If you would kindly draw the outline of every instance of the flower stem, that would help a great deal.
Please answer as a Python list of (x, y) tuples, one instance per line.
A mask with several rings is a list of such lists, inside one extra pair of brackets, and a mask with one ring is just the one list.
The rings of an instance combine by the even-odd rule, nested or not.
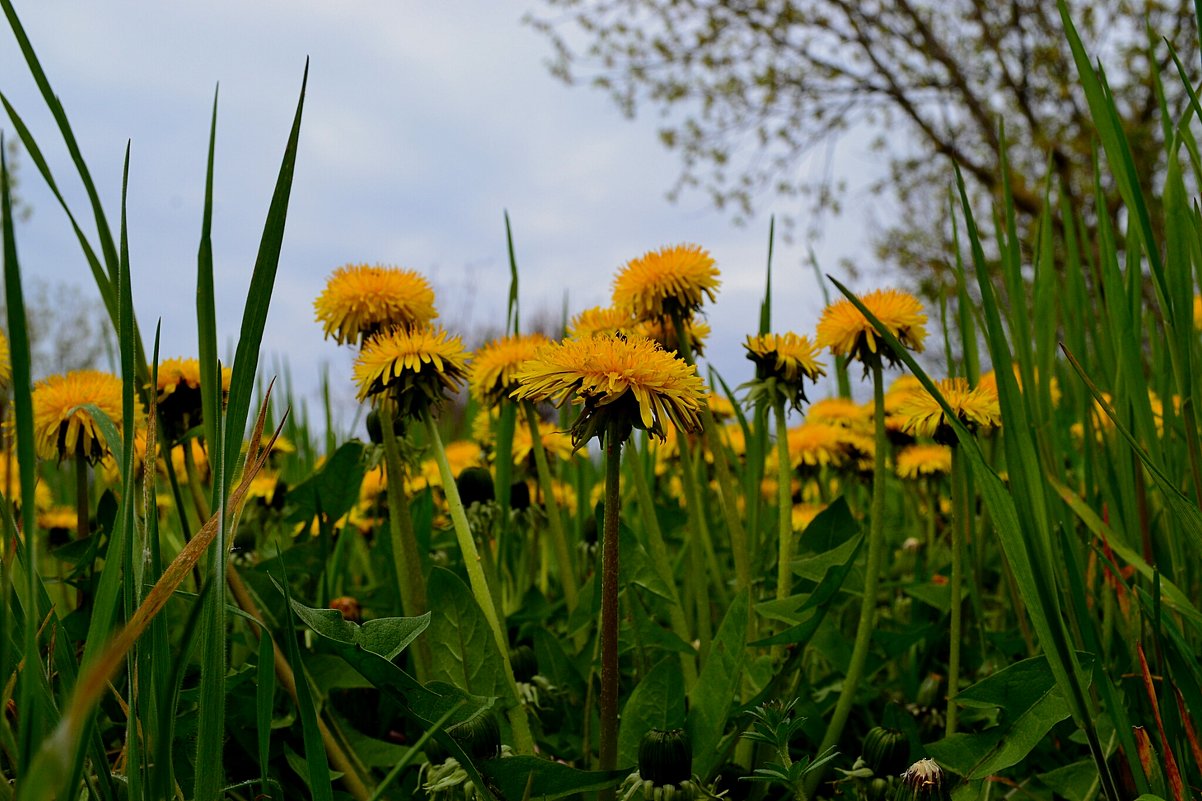
[(506, 711), (513, 733), (515, 751), (519, 754), (533, 755), (534, 745), (525, 708), (520, 701), (509, 656), (509, 644), (481, 566), (481, 559), (468, 524), (465, 512), (437, 425), (427, 408), (421, 413), (431, 447), (438, 465), (447, 503), (469, 580), (470, 588), (491, 630), (502, 661), (513, 702)]
[(946, 737), (955, 733), (957, 724), (957, 711), (956, 700), (960, 675), (963, 592), (963, 571), (964, 551), (967, 528), (970, 524), (970, 514), (968, 506), (967, 467), (956, 446), (952, 446), (953, 513), (955, 517), (952, 527), (951, 601), (949, 643), (948, 684), (946, 722)]
[(782, 600), (788, 597), (791, 591), (792, 575), (791, 564), (793, 552), (792, 503), (791, 481), (792, 474), (788, 451), (786, 418), (783, 398), (778, 397), (773, 392), (773, 401), (776, 429), (778, 473), (778, 533), (779, 537), (777, 599)]
[[(618, 627), (619, 561), (620, 452), (621, 446), (616, 425), (611, 425), (606, 433), (605, 449), (606, 453), (604, 520), (602, 546), (602, 566), (600, 655), (601, 659), (600, 686), (600, 769), (608, 770), (616, 769), (618, 725)], [(600, 797), (613, 797), (612, 790)]]
[[(833, 715), (817, 752), (822, 753), (838, 743), (850, 713), (866, 664), (874, 623), (884, 541), (884, 514), (885, 508), (886, 452), (887, 444), (884, 422), (884, 392), (881, 360), (879, 356), (870, 362), (874, 384), (875, 449), (874, 460), (874, 475), (867, 558), (861, 609), (851, 659)], [(809, 773), (805, 787), (806, 794), (812, 796), (823, 778), (824, 770), (818, 769)]]
[(91, 531), (89, 521), (90, 509), (88, 487), (88, 467), (86, 459), (80, 453), (75, 459), (77, 532), (76, 536), (78, 540), (86, 539)]
[(559, 505), (553, 491), (550, 469), (539, 431), (537, 412), (532, 402), (526, 399), (523, 403), (523, 411), (530, 431), (537, 472), (543, 494), (556, 560), (558, 564), (562, 589), (569, 611), (575, 610), (578, 600), (578, 588)]
[[(395, 432), (395, 410), (388, 404), (382, 404), (380, 410), (386, 474), (385, 488), (389, 509), (389, 532), (395, 579), (400, 592), (403, 614), (410, 617), (420, 616), (427, 611), (426, 585), (410, 514), (404, 481), (404, 473)], [(426, 681), (431, 674), (432, 656), (427, 638), (418, 638), (415, 644), (415, 671), (419, 681)]]
[[(647, 537), (647, 544), (652, 563), (672, 596), (668, 611), (672, 631), (685, 642), (691, 642), (685, 614), (667, 550), (655, 511), (654, 503), (641, 456), (637, 448), (627, 447), (627, 454), (636, 488), (641, 515)], [(697, 678), (695, 656), (681, 653), (681, 663), (686, 689), (691, 689)]]

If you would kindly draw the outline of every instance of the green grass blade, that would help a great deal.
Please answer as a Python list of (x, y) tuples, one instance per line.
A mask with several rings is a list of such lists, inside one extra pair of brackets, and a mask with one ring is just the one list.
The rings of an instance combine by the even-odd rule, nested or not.
[(520, 331), (519, 300), (519, 280), (510, 220), (508, 212), (504, 211), (504, 216), (508, 261), (510, 272), (510, 283), (507, 303), (506, 324), (506, 335), (518, 335)]
[(218, 363), (212, 242), (211, 238), (213, 195), (214, 160), (219, 89), (214, 91), (207, 160), (201, 235), (198, 250), (198, 267), (196, 305), (197, 311), (198, 350), (201, 378), (202, 415), (206, 445), (210, 449), (209, 459), (222, 460), (220, 444), (216, 435), (217, 421), (221, 411), (222, 383)]

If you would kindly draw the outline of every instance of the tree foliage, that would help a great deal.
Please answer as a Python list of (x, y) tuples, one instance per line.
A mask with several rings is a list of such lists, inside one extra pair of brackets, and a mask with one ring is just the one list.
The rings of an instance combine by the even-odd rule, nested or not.
[[(828, 171), (801, 169), (806, 155), (855, 128), (871, 128), (884, 168), (875, 190), (889, 192), (897, 204), (896, 224), (880, 233), (878, 244), (886, 257), (913, 265), (942, 250), (943, 238), (933, 220), (944, 219), (952, 161), (959, 164), (980, 197), (996, 196), (1002, 188), (999, 123), (1003, 123), (1010, 148), (1008, 177), (1019, 212), (1029, 220), (1044, 207), (1042, 184), (1050, 165), (1056, 180), (1078, 208), (1092, 203), (1093, 130), (1054, 2), (1047, 0), (638, 0), (543, 0), (548, 12), (529, 17), (554, 45), (553, 73), (570, 82), (587, 82), (608, 92), (626, 115), (648, 105), (662, 111), (661, 140), (680, 155), (681, 171), (671, 194), (696, 188), (742, 221), (769, 198), (800, 197), (812, 209), (839, 209), (841, 188)], [(1108, 76), (1143, 179), (1153, 183), (1163, 156), (1160, 99), (1152, 65), (1172, 75), (1163, 89), (1169, 109), (1180, 110), (1184, 94), (1162, 35), (1167, 37), (1183, 62), (1196, 72), (1197, 44), (1191, 0), (1072, 0), (1068, 5), (1090, 52), (1112, 68)]]

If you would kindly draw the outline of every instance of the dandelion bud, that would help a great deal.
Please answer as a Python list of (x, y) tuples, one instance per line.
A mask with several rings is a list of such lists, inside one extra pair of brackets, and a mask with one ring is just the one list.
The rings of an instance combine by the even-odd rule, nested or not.
[(678, 728), (670, 730), (652, 729), (645, 734), (640, 744), (638, 758), (639, 775), (645, 780), (651, 781), (656, 785), (679, 785), (691, 778), (692, 772), (692, 752), (690, 740), (684, 730)]
[(863, 756), (866, 763), (877, 777), (894, 776), (902, 772), (909, 761), (909, 745), (904, 733), (896, 729), (882, 727), (878, 726), (869, 731), (863, 740)]

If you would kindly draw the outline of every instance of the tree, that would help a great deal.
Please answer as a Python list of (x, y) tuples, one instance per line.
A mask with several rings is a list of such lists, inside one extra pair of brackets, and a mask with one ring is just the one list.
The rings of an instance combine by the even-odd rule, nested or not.
[[(1028, 224), (1044, 208), (1043, 185), (1049, 164), (1058, 187), (1089, 216), (1093, 197), (1093, 128), (1054, 1), (1044, 0), (543, 0), (553, 13), (528, 18), (554, 45), (553, 73), (570, 82), (586, 80), (608, 92), (627, 116), (641, 105), (657, 106), (663, 115), (662, 142), (681, 156), (681, 173), (670, 195), (696, 188), (743, 221), (769, 196), (806, 197), (813, 210), (838, 209), (841, 188), (827, 176), (809, 179), (798, 168), (806, 154), (857, 126), (870, 126), (889, 169), (875, 190), (889, 190), (898, 204), (896, 221), (876, 236), (880, 255), (925, 275), (946, 262), (947, 203), (953, 163), (958, 163), (978, 201), (1001, 195), (1000, 121), (1010, 150), (1008, 178), (1018, 212)], [(1192, 0), (1070, 0), (1068, 6), (1090, 53), (1111, 67), (1108, 75), (1145, 189), (1154, 182), (1165, 157), (1155, 68), (1174, 77), (1165, 81), (1166, 103), (1176, 112), (1186, 100), (1163, 33), (1197, 82), (1197, 31)]]

